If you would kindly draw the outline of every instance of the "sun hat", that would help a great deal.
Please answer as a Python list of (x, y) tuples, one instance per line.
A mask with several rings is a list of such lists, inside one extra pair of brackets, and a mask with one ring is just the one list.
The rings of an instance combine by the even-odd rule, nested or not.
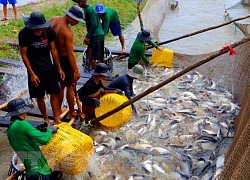
[(18, 99), (14, 99), (8, 102), (7, 107), (8, 113), (4, 116), (7, 117), (12, 116), (16, 116), (21, 114), (26, 113), (32, 109), (33, 107), (34, 109), (34, 105), (32, 104), (27, 105), (23, 99), (21, 98), (16, 98)]
[(132, 69), (128, 69), (127, 72), (127, 74), (131, 77), (137, 78), (138, 79), (142, 81), (146, 79), (144, 72), (144, 68), (140, 65), (139, 64), (135, 65)]
[(77, 21), (84, 23), (86, 22), (83, 20), (83, 11), (79, 6), (73, 5), (69, 10), (65, 10), (64, 8), (63, 12), (64, 12), (69, 16)]
[(35, 29), (46, 28), (51, 26), (51, 22), (48, 20), (46, 20), (44, 14), (40, 12), (32, 12), (25, 22), (24, 22), (26, 27), (30, 29)]
[(142, 41), (149, 41), (153, 39), (154, 38), (153, 35), (151, 35), (149, 30), (145, 29), (142, 30), (142, 31), (137, 34), (137, 38)]
[(106, 11), (106, 9), (103, 4), (99, 3), (97, 4), (96, 4), (95, 8), (95, 12), (98, 13), (105, 13)]
[(110, 73), (108, 69), (108, 66), (104, 63), (98, 63), (95, 69), (96, 70), (94, 70), (90, 73), (93, 75), (102, 75), (107, 77), (111, 74)]

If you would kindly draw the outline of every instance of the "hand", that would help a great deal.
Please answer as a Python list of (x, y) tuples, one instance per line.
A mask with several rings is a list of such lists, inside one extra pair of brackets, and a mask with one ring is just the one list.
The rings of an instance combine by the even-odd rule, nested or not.
[(80, 74), (78, 70), (75, 70), (73, 76), (73, 81), (74, 83), (80, 79)]
[(62, 70), (62, 69), (57, 70), (59, 71), (59, 74), (62, 81), (64, 81), (65, 77), (65, 75), (63, 71)]
[(87, 45), (89, 45), (90, 41), (90, 39), (89, 38), (85, 38), (84, 40), (84, 44)]
[(164, 48), (165, 47), (159, 46), (158, 46), (157, 50), (158, 49), (162, 51)]
[(122, 95), (124, 94), (122, 90), (118, 89), (115, 90), (117, 90), (117, 94)]
[(40, 82), (39, 78), (34, 74), (32, 75), (31, 76), (31, 81), (35, 87), (39, 87), (38, 86)]
[(36, 129), (37, 129), (42, 132), (46, 132), (47, 130), (47, 126), (48, 126), (47, 122), (42, 122), (41, 124), (36, 127)]
[(52, 130), (52, 134), (56, 133), (59, 128), (54, 126), (49, 126), (48, 128)]
[(99, 107), (100, 105), (100, 100), (98, 99), (94, 99), (94, 104), (95, 108)]

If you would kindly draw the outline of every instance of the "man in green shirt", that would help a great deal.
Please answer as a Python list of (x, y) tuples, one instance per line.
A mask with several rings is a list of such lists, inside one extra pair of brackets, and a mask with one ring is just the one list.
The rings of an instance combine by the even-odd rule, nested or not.
[(98, 15), (101, 20), (102, 27), (104, 31), (105, 35), (106, 34), (109, 32), (109, 28), (114, 36), (119, 36), (120, 44), (121, 42), (122, 49), (121, 53), (125, 53), (124, 37), (121, 30), (121, 27), (118, 13), (117, 12), (115, 9), (108, 7), (104, 7), (104, 5), (100, 3), (97, 3), (95, 7), (95, 11)]
[(86, 56), (93, 68), (94, 70), (97, 62), (94, 60), (99, 60), (100, 62), (104, 62), (104, 37), (105, 35), (100, 22), (99, 18), (91, 5), (88, 5), (87, 0), (72, 0), (75, 2), (82, 8), (84, 9), (84, 13), (87, 31), (87, 34), (84, 40), (84, 44), (88, 46)]
[(47, 162), (40, 149), (38, 145), (44, 145), (48, 143), (52, 137), (52, 133), (54, 133), (58, 130), (53, 126), (48, 127), (50, 128), (45, 129), (45, 132), (42, 132), (32, 126), (29, 122), (25, 121), (26, 115), (27, 117), (27, 112), (31, 110), (34, 106), (31, 104), (27, 105), (21, 97), (16, 99), (12, 100), (8, 103), (7, 108), (8, 108), (8, 112), (5, 117), (10, 117), (11, 123), (8, 129), (7, 134), (8, 139), (10, 144), (24, 164), (26, 171), (26, 180), (36, 180), (40, 179), (45, 180), (52, 180), (51, 170), (47, 163)]
[(136, 38), (133, 44), (129, 54), (128, 63), (128, 69), (132, 69), (141, 59), (147, 64), (149, 64), (149, 59), (146, 57), (145, 52), (145, 47), (146, 43), (151, 45), (156, 48), (159, 48), (159, 46), (152, 41), (153, 37), (153, 35), (151, 35), (149, 30), (145, 29), (142, 30), (142, 31), (138, 33)]

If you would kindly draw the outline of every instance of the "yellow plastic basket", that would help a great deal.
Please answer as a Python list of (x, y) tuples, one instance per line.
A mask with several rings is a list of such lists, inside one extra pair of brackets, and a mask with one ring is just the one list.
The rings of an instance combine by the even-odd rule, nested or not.
[(48, 162), (48, 163), (52, 170), (57, 170), (70, 175), (76, 175), (82, 172), (88, 165), (88, 161), (90, 157), (93, 153), (93, 142), (91, 138), (85, 134), (73, 128), (67, 123), (63, 123), (54, 126), (59, 127), (57, 133), (53, 134), (52, 138), (48, 144), (42, 147), (42, 151), (44, 155)]
[[(124, 95), (122, 95), (111, 93), (107, 94), (106, 94), (100, 98), (100, 107), (99, 107), (95, 109), (95, 113), (96, 117), (98, 117), (114, 109), (122, 104), (127, 101), (128, 101), (128, 98)], [(101, 121), (99, 122), (103, 125), (107, 127), (119, 127), (121, 126), (131, 118), (132, 112), (132, 108), (130, 104), (129, 106), (128, 106), (124, 108), (112, 115), (108, 117)]]
[(157, 49), (154, 49), (152, 55), (151, 59), (149, 60), (151, 61), (155, 64), (160, 66), (169, 67), (169, 68), (173, 67), (173, 60), (174, 52), (172, 50), (165, 48), (161, 50)]

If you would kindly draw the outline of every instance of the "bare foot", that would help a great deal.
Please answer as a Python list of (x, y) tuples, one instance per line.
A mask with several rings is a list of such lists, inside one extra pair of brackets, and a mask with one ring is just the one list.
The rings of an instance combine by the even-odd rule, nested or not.
[(61, 122), (60, 117), (54, 117), (54, 122), (53, 120), (54, 124), (60, 124)]
[(70, 112), (69, 118), (71, 119), (76, 117), (77, 115), (76, 111), (71, 111), (73, 112)]
[(43, 117), (44, 121), (48, 124), (48, 128), (50, 125), (50, 121), (48, 117), (49, 116), (45, 116)]

